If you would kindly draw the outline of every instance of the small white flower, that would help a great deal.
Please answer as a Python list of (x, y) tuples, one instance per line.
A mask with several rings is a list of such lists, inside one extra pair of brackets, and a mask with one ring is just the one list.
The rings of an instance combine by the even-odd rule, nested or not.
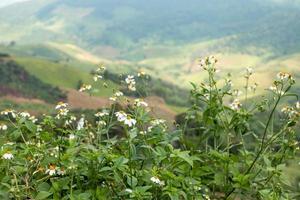
[(128, 75), (126, 79), (125, 80), (125, 81), (127, 85), (129, 90), (134, 91), (136, 91), (136, 86), (135, 88), (136, 83), (134, 77), (135, 76), (129, 75)]
[(116, 97), (120, 97), (124, 95), (121, 91), (117, 91), (114, 95)]
[(98, 117), (102, 117), (110, 115), (108, 114), (110, 113), (106, 110), (104, 110), (104, 111), (96, 113), (95, 116)]
[(300, 109), (300, 102), (298, 102), (300, 101), (296, 102), (296, 106), (294, 106), (298, 109)]
[(135, 99), (135, 105), (138, 107), (142, 107), (140, 106), (147, 107), (148, 107), (148, 104), (145, 102), (139, 99)]
[(108, 99), (114, 102), (118, 99), (115, 97), (111, 97)]
[(157, 177), (151, 177), (151, 179), (150, 179), (152, 182), (161, 186), (164, 186), (165, 185), (164, 181), (162, 181)]
[(124, 120), (124, 124), (129, 126), (130, 127), (134, 126), (136, 124), (136, 120), (129, 117), (128, 117)]
[(13, 154), (9, 153), (11, 152), (6, 152), (8, 153), (3, 154), (2, 158), (8, 160), (10, 160), (14, 158)]
[(81, 92), (88, 91), (86, 90), (91, 90), (92, 86), (87, 84), (83, 84), (79, 90)]
[(130, 193), (134, 192), (132, 190), (127, 188), (126, 190), (125, 188), (125, 192)]
[(14, 118), (16, 118), (16, 111), (8, 109), (3, 111), (2, 110), (1, 115), (4, 115), (9, 116), (9, 114)]
[(68, 104), (63, 102), (59, 102), (56, 106), (55, 109), (57, 110), (62, 108), (66, 108), (68, 105)]
[(57, 169), (57, 174), (61, 176), (65, 175), (66, 173), (66, 172), (62, 167), (61, 169)]
[(85, 120), (83, 116), (78, 122), (77, 125), (77, 130), (80, 130), (84, 128), (84, 120)]
[(7, 125), (3, 124), (0, 124), (0, 130), (4, 130), (3, 131), (7, 130), (8, 126), (7, 128)]
[(240, 109), (242, 105), (238, 99), (235, 99), (230, 105), (231, 109), (235, 110), (239, 110)]
[(283, 80), (288, 79), (292, 79), (292, 75), (284, 72), (280, 72), (277, 74), (277, 78), (283, 81)]
[(128, 84), (128, 89), (132, 91), (136, 91), (136, 89), (135, 85), (130, 84), (129, 86)]
[(56, 116), (57, 119), (60, 119), (62, 115), (63, 116), (67, 116), (69, 111), (67, 108), (61, 108), (58, 110), (58, 114)]
[(55, 175), (57, 171), (56, 166), (55, 165), (51, 165), (50, 164), (49, 169), (47, 169), (45, 173), (50, 175), (51, 176)]
[(147, 74), (143, 71), (141, 71), (138, 73), (138, 77), (142, 77), (146, 75)]
[(39, 120), (34, 116), (30, 116), (32, 117), (29, 117), (29, 121), (30, 120), (34, 123), (35, 123)]
[(121, 111), (117, 112), (115, 114), (117, 118), (118, 121), (122, 122), (126, 120), (127, 118), (127, 114), (125, 112)]
[(105, 71), (106, 68), (102, 65), (101, 64), (99, 68), (97, 68), (96, 72), (99, 72), (97, 73)]
[(70, 134), (69, 136), (69, 140), (73, 140), (77, 137), (73, 134)]
[(19, 113), (20, 116), (24, 118), (29, 118), (30, 116), (31, 115), (27, 112), (23, 112)]
[(96, 83), (98, 80), (104, 78), (100, 75), (95, 75), (93, 78)]
[(152, 120), (151, 123), (153, 126), (157, 126), (165, 123), (165, 120), (159, 119), (154, 119), (156, 120)]
[(99, 126), (106, 126), (106, 122), (102, 120), (97, 122)]

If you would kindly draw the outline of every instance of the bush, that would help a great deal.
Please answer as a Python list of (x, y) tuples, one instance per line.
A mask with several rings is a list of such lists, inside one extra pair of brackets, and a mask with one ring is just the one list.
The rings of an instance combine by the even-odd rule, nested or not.
[[(236, 97), (228, 79), (222, 88), (217, 87), (215, 61), (212, 56), (202, 61), (202, 66), (209, 76), (208, 84), (195, 85), (191, 93), (194, 104), (186, 115), (181, 118), (182, 126), (168, 128), (163, 120), (150, 117), (146, 102), (138, 98), (123, 112), (117, 104), (126, 100), (119, 91), (111, 99), (112, 103), (111, 107), (95, 114), (96, 123), (88, 122), (83, 115), (78, 121), (69, 111), (67, 103), (60, 103), (56, 106), (57, 116), (45, 116), (37, 121), (27, 113), (17, 113), (11, 109), (1, 112), (7, 118), (0, 127), (3, 133), (0, 140), (2, 145), (1, 153), (0, 174), (1, 183), (0, 192), (2, 199), (198, 199), (290, 199), (296, 197), (283, 181), (282, 172), (286, 160), (293, 157), (298, 147), (295, 137), (295, 126), (299, 119), (299, 102), (294, 106), (289, 106), (282, 109), (280, 124), (274, 128), (275, 112), (282, 99), (294, 96), (289, 93), (294, 81), (290, 74), (279, 73), (278, 78), (270, 89), (274, 101), (250, 104), (246, 99), (242, 104)], [(265, 122), (252, 121), (256, 112), (264, 112), (268, 116)], [(125, 82), (130, 90), (136, 90), (134, 78), (128, 76)], [(252, 73), (249, 68), (244, 78), (248, 81)], [(253, 124), (259, 124), (261, 128), (257, 131), (252, 129)], [(191, 138), (199, 142), (193, 145), (189, 144)], [(81, 91), (91, 89), (86, 87)]]

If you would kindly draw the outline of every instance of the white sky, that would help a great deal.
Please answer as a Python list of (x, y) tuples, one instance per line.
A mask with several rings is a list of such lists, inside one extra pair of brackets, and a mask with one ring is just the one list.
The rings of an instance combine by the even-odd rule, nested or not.
[(17, 2), (28, 1), (26, 0), (0, 0), (0, 7), (3, 7)]

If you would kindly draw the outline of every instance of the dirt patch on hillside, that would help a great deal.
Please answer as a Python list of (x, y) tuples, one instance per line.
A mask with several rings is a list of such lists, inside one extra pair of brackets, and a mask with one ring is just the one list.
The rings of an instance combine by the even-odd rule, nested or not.
[[(101, 108), (108, 107), (111, 105), (111, 101), (106, 97), (98, 97), (90, 96), (86, 93), (79, 92), (75, 90), (69, 89), (67, 90), (68, 96), (68, 102), (71, 108), (90, 109), (97, 109)], [(148, 97), (144, 100), (149, 104), (149, 107), (153, 116), (164, 119), (170, 122), (174, 120), (177, 113), (172, 110), (168, 107), (167, 106), (162, 98), (156, 97)], [(134, 102), (134, 98), (128, 98), (129, 102), (132, 103)], [(123, 103), (123, 106), (127, 106), (126, 103)]]
[(0, 101), (1, 99), (4, 100), (8, 100), (18, 104), (30, 103), (31, 104), (40, 104), (47, 105), (47, 103), (42, 100), (38, 99), (34, 99), (22, 97), (20, 96), (7, 95), (2, 97), (1, 96)]
[(71, 108), (91, 109), (98, 109), (104, 107), (108, 107), (110, 104), (108, 98), (99, 97), (91, 96), (89, 94), (77, 91), (73, 89), (67, 89), (68, 102)]

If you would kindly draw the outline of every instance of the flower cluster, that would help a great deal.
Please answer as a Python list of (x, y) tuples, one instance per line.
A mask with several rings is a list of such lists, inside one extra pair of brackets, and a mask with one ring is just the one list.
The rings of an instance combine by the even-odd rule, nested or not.
[(148, 103), (147, 103), (140, 99), (135, 99), (134, 105), (136, 105), (138, 107), (148, 107)]
[(213, 56), (210, 56), (206, 57), (204, 59), (200, 59), (199, 64), (202, 69), (211, 71), (212, 72), (216, 72), (220, 71), (215, 67), (215, 64), (219, 61)]
[(132, 91), (136, 91), (136, 83), (134, 77), (135, 76), (130, 75), (129, 74), (125, 80), (125, 84), (126, 83), (129, 90)]
[(9, 116), (7, 117), (11, 116), (12, 118), (16, 118), (17, 115), (15, 110), (8, 109), (3, 111), (2, 110), (1, 115)]
[(120, 112), (116, 112), (115, 115), (116, 116), (118, 121), (121, 122), (122, 122), (129, 127), (131, 127), (135, 125), (136, 124), (136, 120), (130, 117), (129, 115), (122, 111), (118, 111)]
[(4, 130), (2, 131), (7, 130), (7, 128), (8, 128), (6, 124), (0, 124), (0, 130)]
[(160, 186), (164, 186), (165, 184), (165, 182), (160, 180), (158, 177), (151, 177), (150, 180), (155, 184), (159, 185)]
[(69, 111), (67, 108), (68, 104), (63, 102), (60, 102), (56, 105), (55, 109), (56, 109), (58, 113), (57, 112), (56, 118), (59, 119), (62, 117), (64, 117), (68, 115)]
[(79, 91), (82, 92), (91, 90), (92, 86), (88, 84), (84, 84), (80, 87)]
[(14, 158), (13, 154), (9, 152), (7, 152), (3, 154), (2, 158), (6, 160), (10, 160)]
[(97, 68), (96, 72), (93, 77), (94, 81), (96, 82), (101, 79), (103, 79), (103, 72), (104, 72), (106, 68), (105, 69), (104, 65), (101, 64), (99, 68)]
[(239, 110), (242, 106), (241, 102), (237, 99), (236, 99), (230, 104), (230, 108), (234, 110)]
[(115, 92), (113, 96), (109, 98), (110, 100), (114, 102), (118, 100), (118, 98), (122, 97), (124, 94), (120, 91), (116, 91), (118, 92)]

